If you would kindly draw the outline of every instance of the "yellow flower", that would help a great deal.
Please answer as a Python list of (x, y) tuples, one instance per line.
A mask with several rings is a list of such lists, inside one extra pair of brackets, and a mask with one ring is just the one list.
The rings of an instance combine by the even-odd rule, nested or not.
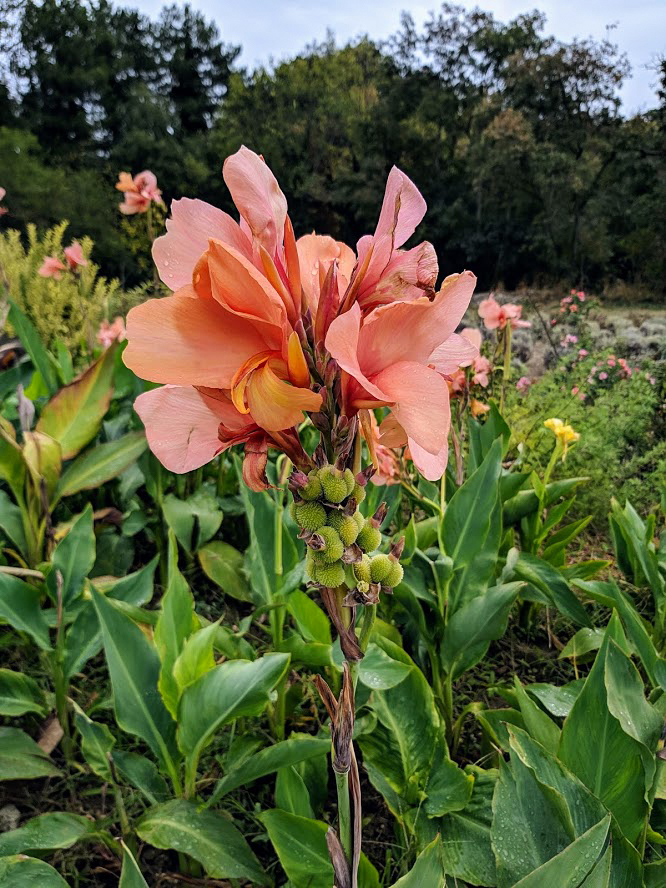
[(556, 438), (557, 443), (562, 449), (562, 462), (566, 457), (569, 445), (577, 442), (580, 438), (580, 433), (576, 432), (571, 425), (564, 423), (560, 418), (549, 418), (544, 422), (544, 426), (553, 432)]

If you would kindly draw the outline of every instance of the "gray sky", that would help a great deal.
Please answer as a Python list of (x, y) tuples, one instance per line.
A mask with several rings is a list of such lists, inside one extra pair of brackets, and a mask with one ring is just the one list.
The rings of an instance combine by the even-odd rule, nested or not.
[[(379, 40), (398, 30), (401, 10), (409, 11), (419, 26), (432, 8), (438, 8), (440, 2), (423, 2), (419, 0), (294, 0), (255, 0), (251, 3), (237, 0), (191, 0), (191, 5), (216, 21), (225, 41), (243, 45), (242, 62), (250, 67), (294, 55), (313, 39), (324, 40), (328, 28), (332, 29), (339, 43), (362, 34)], [(547, 13), (547, 31), (564, 40), (579, 37), (604, 38), (608, 25), (615, 25), (611, 37), (628, 56), (632, 67), (632, 77), (624, 84), (623, 97), (625, 112), (644, 110), (655, 105), (656, 72), (646, 69), (661, 55), (666, 55), (666, 0), (519, 0), (479, 0), (478, 5), (503, 22), (535, 7)], [(163, 4), (160, 0), (123, 0), (127, 4), (155, 16)], [(476, 4), (462, 0), (461, 4), (471, 8)]]

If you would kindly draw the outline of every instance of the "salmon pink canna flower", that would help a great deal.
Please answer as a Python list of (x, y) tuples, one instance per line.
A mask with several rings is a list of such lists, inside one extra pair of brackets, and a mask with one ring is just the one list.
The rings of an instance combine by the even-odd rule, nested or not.
[(125, 194), (125, 199), (119, 206), (120, 211), (126, 215), (130, 215), (147, 212), (151, 203), (163, 204), (160, 188), (158, 189), (156, 176), (150, 170), (146, 170), (133, 177), (127, 172), (120, 172), (116, 189)]
[(62, 276), (62, 272), (66, 270), (67, 266), (60, 260), (58, 258), (49, 256), (44, 259), (42, 264), (38, 271), (38, 274), (43, 277), (59, 280)]
[(101, 323), (96, 337), (98, 342), (106, 349), (115, 341), (124, 341), (126, 337), (125, 323), (121, 316), (117, 316), (112, 323), (105, 321)]
[(444, 376), (452, 373), (465, 361), (474, 357), (475, 350), (469, 342), (453, 333), (470, 302), (476, 279), (470, 271), (447, 278), (432, 301), (424, 297), (412, 302), (398, 302), (377, 308), (364, 318), (358, 302), (332, 322), (326, 338), (326, 347), (343, 371), (342, 387), (346, 410), (351, 413), (359, 409), (376, 406), (390, 406), (392, 412), (380, 425), (381, 442), (388, 447), (408, 446), (415, 465), (428, 480), (436, 480), (443, 474), (448, 458), (448, 435), (450, 424), (449, 390)]
[(492, 293), (489, 297), (481, 302), (478, 309), (478, 313), (484, 322), (486, 329), (490, 330), (497, 329), (503, 330), (509, 323), (512, 329), (530, 327), (532, 323), (521, 319), (522, 310), (522, 306), (511, 303), (506, 303), (502, 305), (496, 301)]
[(69, 269), (73, 271), (80, 267), (84, 267), (88, 265), (88, 261), (84, 256), (82, 247), (78, 242), (74, 242), (63, 250)]
[[(0, 200), (1, 202), (4, 198), (6, 194), (6, 190), (4, 188), (0, 187)], [(5, 214), (8, 213), (8, 209), (5, 207), (0, 206), (0, 216)]]

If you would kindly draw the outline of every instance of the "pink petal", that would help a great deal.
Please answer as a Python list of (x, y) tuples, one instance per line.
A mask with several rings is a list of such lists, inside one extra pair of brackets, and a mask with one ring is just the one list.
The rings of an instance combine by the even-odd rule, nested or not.
[(417, 363), (405, 361), (384, 369), (376, 378), (376, 383), (388, 396), (388, 400), (395, 402), (391, 409), (391, 413), (411, 440), (432, 455), (437, 455), (447, 444), (450, 422), (450, 411), (448, 387), (444, 379), (437, 371)]
[(385, 393), (368, 379), (361, 368), (359, 361), (359, 344), (361, 328), (361, 308), (356, 302), (349, 311), (339, 316), (332, 322), (326, 335), (325, 346), (340, 367), (358, 381), (371, 396), (383, 401), (387, 400)]
[(435, 455), (420, 447), (411, 437), (408, 441), (410, 454), (415, 465), (423, 477), (430, 481), (436, 481), (440, 479), (445, 472), (448, 461), (449, 450), (448, 443)]
[(324, 277), (333, 260), (337, 260), (339, 265), (338, 272), (338, 279), (341, 293), (345, 290), (349, 282), (356, 260), (354, 252), (346, 245), (328, 236), (318, 235), (313, 233), (299, 238), (297, 244), (301, 275), (301, 281), (306, 303), (314, 317), (316, 313), (319, 297), (320, 287), (320, 266)]
[(424, 242), (408, 251), (395, 250), (376, 283), (372, 283), (373, 273), (373, 261), (360, 289), (358, 300), (364, 310), (374, 305), (414, 300), (427, 293), (433, 293), (438, 273), (438, 263), (436, 254), (431, 244)]
[(218, 435), (218, 428), (225, 418), (228, 408), (219, 401), (206, 396), (192, 387), (167, 385), (141, 394), (136, 400), (134, 406), (144, 425), (150, 449), (168, 470), (181, 474), (197, 468), (209, 462), (229, 445), (222, 442)]
[(127, 333), (128, 345), (123, 354), (124, 363), (139, 376), (154, 382), (229, 388), (236, 372), (250, 357), (266, 349), (265, 341), (250, 322), (231, 313), (212, 300), (194, 299), (188, 296), (176, 295), (159, 299), (153, 299), (133, 308), (127, 316)]
[(237, 152), (226, 159), (223, 166), (223, 176), (235, 204), (254, 236), (273, 258), (283, 242), (285, 220), (287, 212), (287, 201), (269, 167), (257, 154), (243, 145)]
[(403, 245), (413, 233), (426, 213), (427, 205), (419, 190), (407, 176), (394, 166), (390, 171), (386, 186), (382, 207), (375, 234), (375, 240), (389, 235), (394, 249)]
[(389, 304), (376, 309), (368, 316), (361, 332), (359, 345), (360, 363), (366, 375), (372, 376), (387, 367), (401, 361), (415, 361), (427, 365), (433, 352), (449, 338), (458, 325), (470, 302), (477, 278), (468, 270), (461, 274), (448, 276), (433, 301), (423, 298), (414, 302)]
[(473, 345), (476, 350), (480, 351), (482, 345), (483, 337), (481, 330), (477, 328), (465, 328), (461, 331), (460, 335)]
[(478, 350), (464, 335), (465, 330), (461, 335), (453, 334), (432, 353), (428, 362), (439, 372), (448, 375), (455, 373), (458, 368), (471, 365), (478, 356)]
[(228, 244), (251, 259), (252, 255), (251, 243), (231, 216), (215, 207), (201, 200), (182, 198), (171, 203), (171, 217), (166, 221), (167, 234), (156, 239), (153, 245), (152, 254), (162, 281), (172, 290), (177, 290), (181, 287), (191, 283), (193, 270), (203, 253), (208, 249), (209, 239), (213, 238)]

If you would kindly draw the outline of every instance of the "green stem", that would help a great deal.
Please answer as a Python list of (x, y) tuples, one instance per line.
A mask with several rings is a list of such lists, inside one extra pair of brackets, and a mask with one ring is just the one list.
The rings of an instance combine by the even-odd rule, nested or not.
[(450, 744), (453, 738), (453, 697), (452, 678), (451, 674), (447, 672), (444, 676), (442, 683), (444, 714), (445, 726), (446, 730), (447, 740)]
[[(359, 640), (359, 647), (364, 654), (367, 649), (372, 632), (377, 612), (377, 605), (368, 605), (364, 607), (363, 618)], [(360, 661), (350, 661), (350, 673), (355, 691), (358, 680), (358, 674)]]
[(336, 781), (338, 805), (338, 818), (339, 838), (348, 861), (351, 866), (353, 855), (352, 826), (352, 820), (349, 789), (349, 777), (348, 773), (341, 774), (336, 772)]
[(62, 577), (58, 572), (57, 583), (57, 611), (56, 640), (53, 658), (53, 673), (56, 713), (63, 732), (63, 740), (62, 747), (65, 758), (68, 763), (72, 760), (72, 747), (69, 724), (68, 709), (68, 684), (65, 674), (64, 666), (65, 656), (64, 611), (62, 592)]
[(500, 401), (500, 412), (503, 412), (506, 386), (510, 380), (511, 374), (511, 345), (512, 331), (511, 324), (507, 323), (504, 332), (504, 359), (503, 374)]
[[(284, 493), (282, 489), (278, 488), (275, 494), (274, 554), (274, 566), (275, 580), (274, 601), (280, 605), (272, 609), (270, 617), (273, 642), (273, 650), (280, 651), (283, 642), (286, 609), (281, 603), (281, 598), (283, 575), (283, 529)], [(276, 739), (280, 740), (284, 739), (286, 714), (286, 676), (277, 687), (277, 697), (274, 712), (274, 724)]]

